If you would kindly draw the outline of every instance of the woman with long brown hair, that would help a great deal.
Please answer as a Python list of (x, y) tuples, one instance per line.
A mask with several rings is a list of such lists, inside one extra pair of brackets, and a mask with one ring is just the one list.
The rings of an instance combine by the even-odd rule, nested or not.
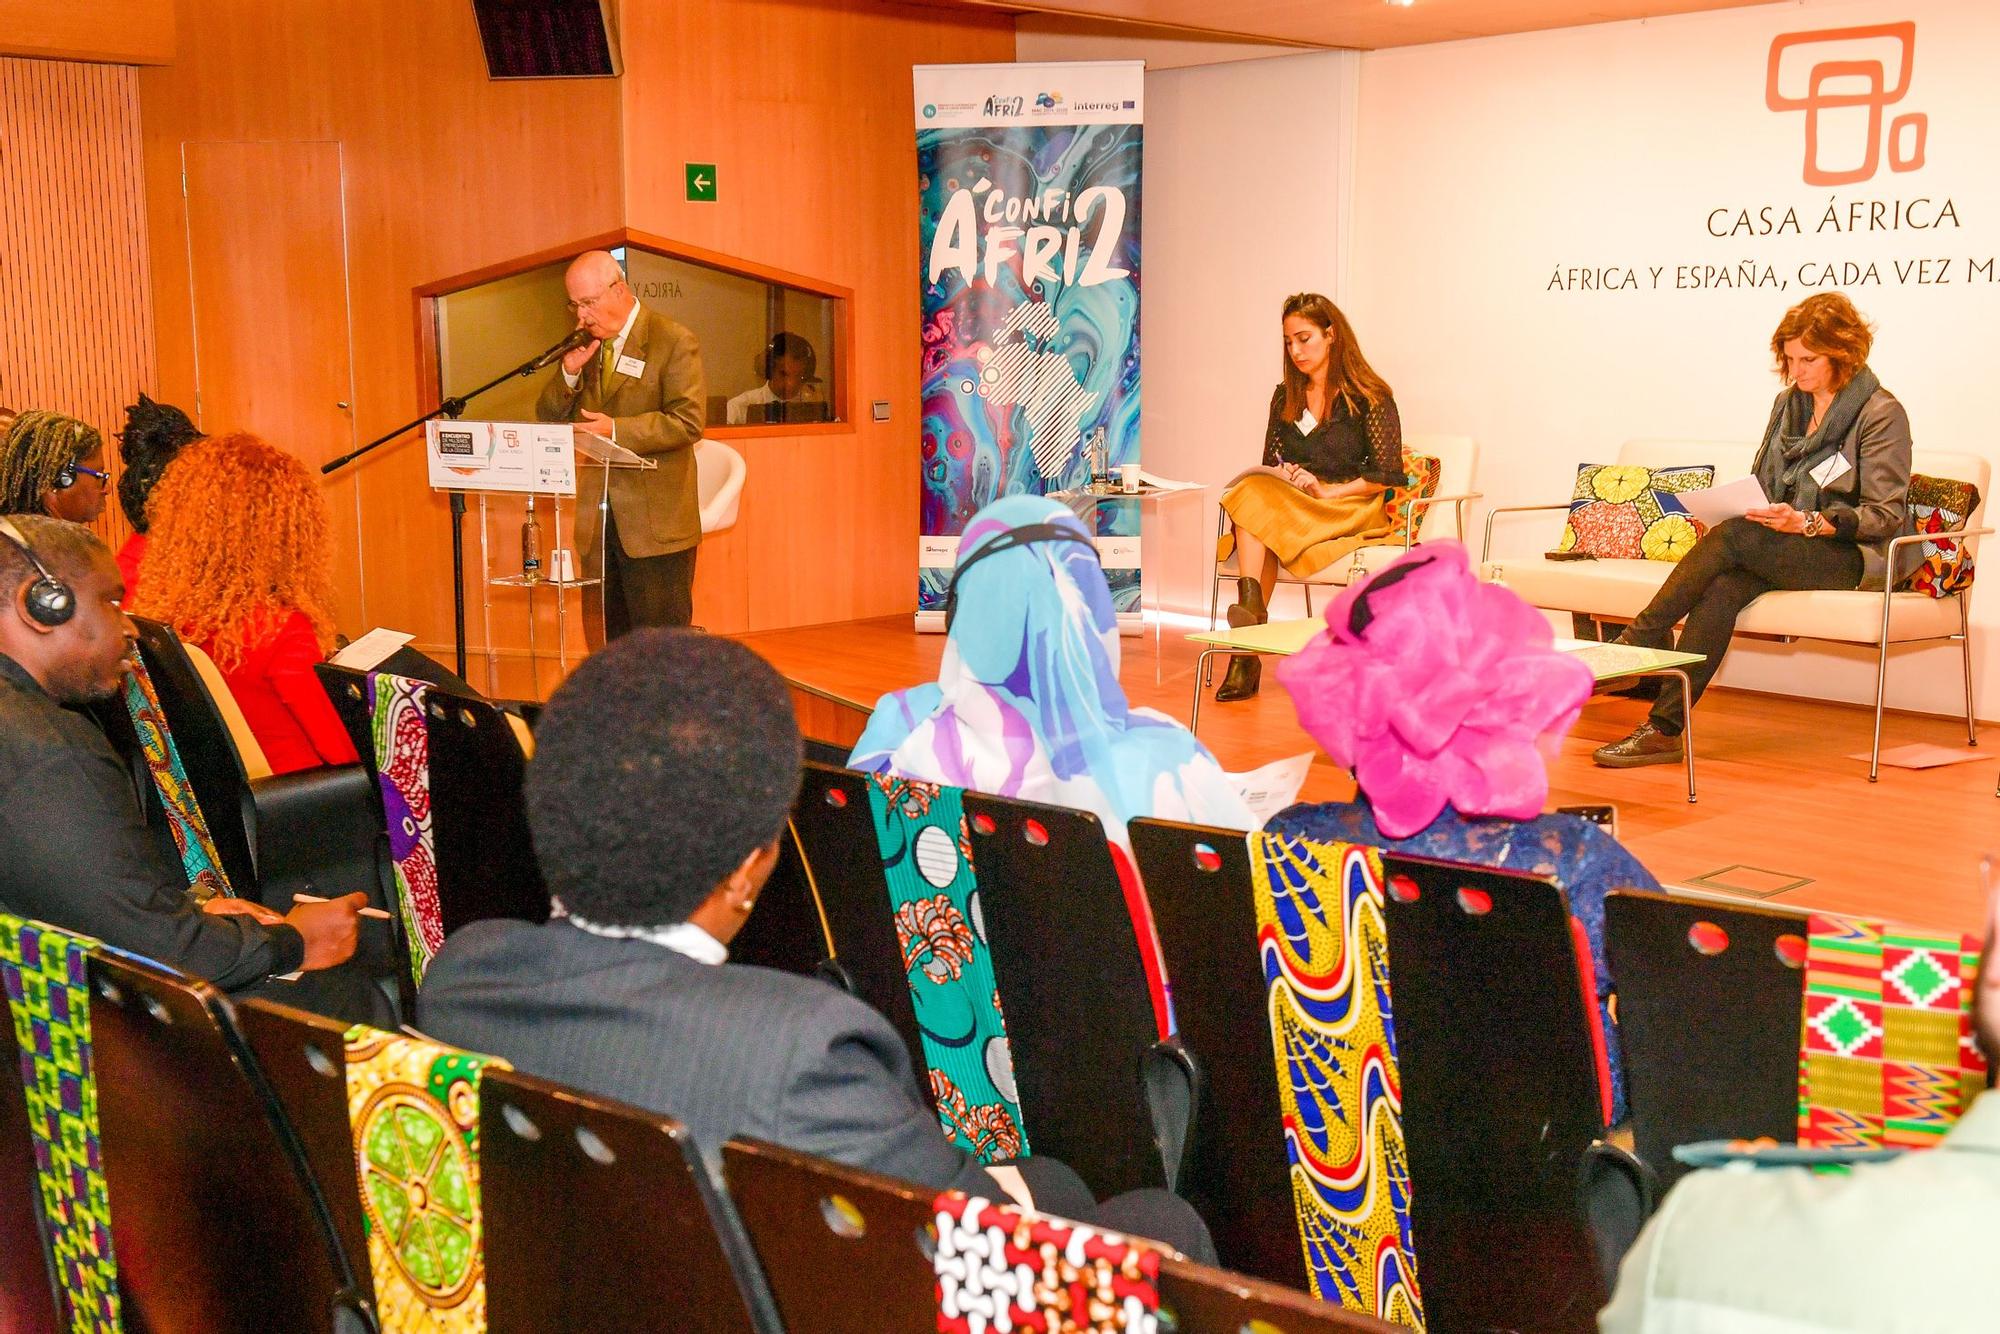
[(334, 646), (328, 513), (315, 478), (300, 460), (252, 435), (240, 433), (199, 440), (187, 446), (169, 465), (145, 504), (150, 530), (134, 613), (163, 622), (209, 654), (220, 668), (275, 773), (357, 760), (352, 744), (312, 670)]
[[(1367, 364), (1346, 316), (1326, 297), (1313, 292), (1288, 296), (1282, 308), (1283, 379), (1273, 392), (1265, 435), (1261, 470), (1245, 475), (1226, 490), (1221, 502), (1230, 519), (1240, 575), (1238, 602), (1228, 609), (1229, 624), (1238, 627), (1263, 623), (1280, 568), (1306, 578), (1362, 545), (1388, 535), (1394, 491), (1406, 484), (1400, 419), (1389, 385)], [(1260, 659), (1249, 655), (1232, 657), (1217, 701), (1253, 697), (1260, 684)]]

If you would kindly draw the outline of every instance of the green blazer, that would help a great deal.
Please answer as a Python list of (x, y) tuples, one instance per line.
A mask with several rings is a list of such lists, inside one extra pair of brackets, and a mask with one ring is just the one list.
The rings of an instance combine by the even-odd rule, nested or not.
[[(575, 391), (566, 385), (559, 362), (552, 370), (537, 403), (537, 416), (544, 421), (574, 421), (584, 409), (613, 417), (618, 444), (658, 464), (656, 470), (611, 470), (610, 499), (623, 553), (634, 558), (669, 554), (693, 547), (701, 540), (694, 447), (704, 428), (704, 375), (697, 339), (689, 329), (642, 305), (622, 356), (644, 364), (637, 376), (613, 372), (600, 383), (601, 359), (594, 359), (582, 372)], [(575, 544), (581, 563), (594, 562), (601, 534), (600, 505), (603, 495), (603, 473), (579, 457)]]

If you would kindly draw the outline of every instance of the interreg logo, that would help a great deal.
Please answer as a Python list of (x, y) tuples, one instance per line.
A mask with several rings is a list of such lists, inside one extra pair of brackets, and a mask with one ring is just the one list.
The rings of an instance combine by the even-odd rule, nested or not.
[[(1805, 112), (1804, 182), (1816, 186), (1837, 186), (1867, 181), (1877, 173), (1885, 150), (1892, 172), (1911, 172), (1924, 165), (1928, 120), (1924, 113), (1904, 113), (1884, 124), (1885, 109), (1901, 101), (1910, 88), (1914, 57), (1915, 23), (1905, 22), (1784, 34), (1774, 39), (1768, 55), (1766, 105), (1775, 112)], [(1832, 143), (1831, 163), (1825, 150)]]

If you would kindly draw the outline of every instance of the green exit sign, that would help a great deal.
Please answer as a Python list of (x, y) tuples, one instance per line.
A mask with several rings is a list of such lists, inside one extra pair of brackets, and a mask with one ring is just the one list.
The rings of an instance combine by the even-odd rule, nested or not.
[(693, 202), (715, 202), (717, 198), (717, 173), (715, 164), (687, 163), (685, 176), (686, 186), (686, 200)]

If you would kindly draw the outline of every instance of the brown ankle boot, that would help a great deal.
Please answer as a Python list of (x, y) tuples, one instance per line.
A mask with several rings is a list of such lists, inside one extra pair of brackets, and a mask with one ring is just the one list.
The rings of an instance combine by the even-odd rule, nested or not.
[(1261, 681), (1261, 658), (1255, 655), (1233, 655), (1229, 659), (1226, 675), (1214, 698), (1218, 703), (1242, 700), (1254, 697), (1258, 692)]
[(1254, 578), (1242, 577), (1238, 579), (1239, 587), (1239, 599), (1227, 610), (1227, 621), (1232, 628), (1239, 628), (1267, 623), (1268, 615), (1260, 584)]

